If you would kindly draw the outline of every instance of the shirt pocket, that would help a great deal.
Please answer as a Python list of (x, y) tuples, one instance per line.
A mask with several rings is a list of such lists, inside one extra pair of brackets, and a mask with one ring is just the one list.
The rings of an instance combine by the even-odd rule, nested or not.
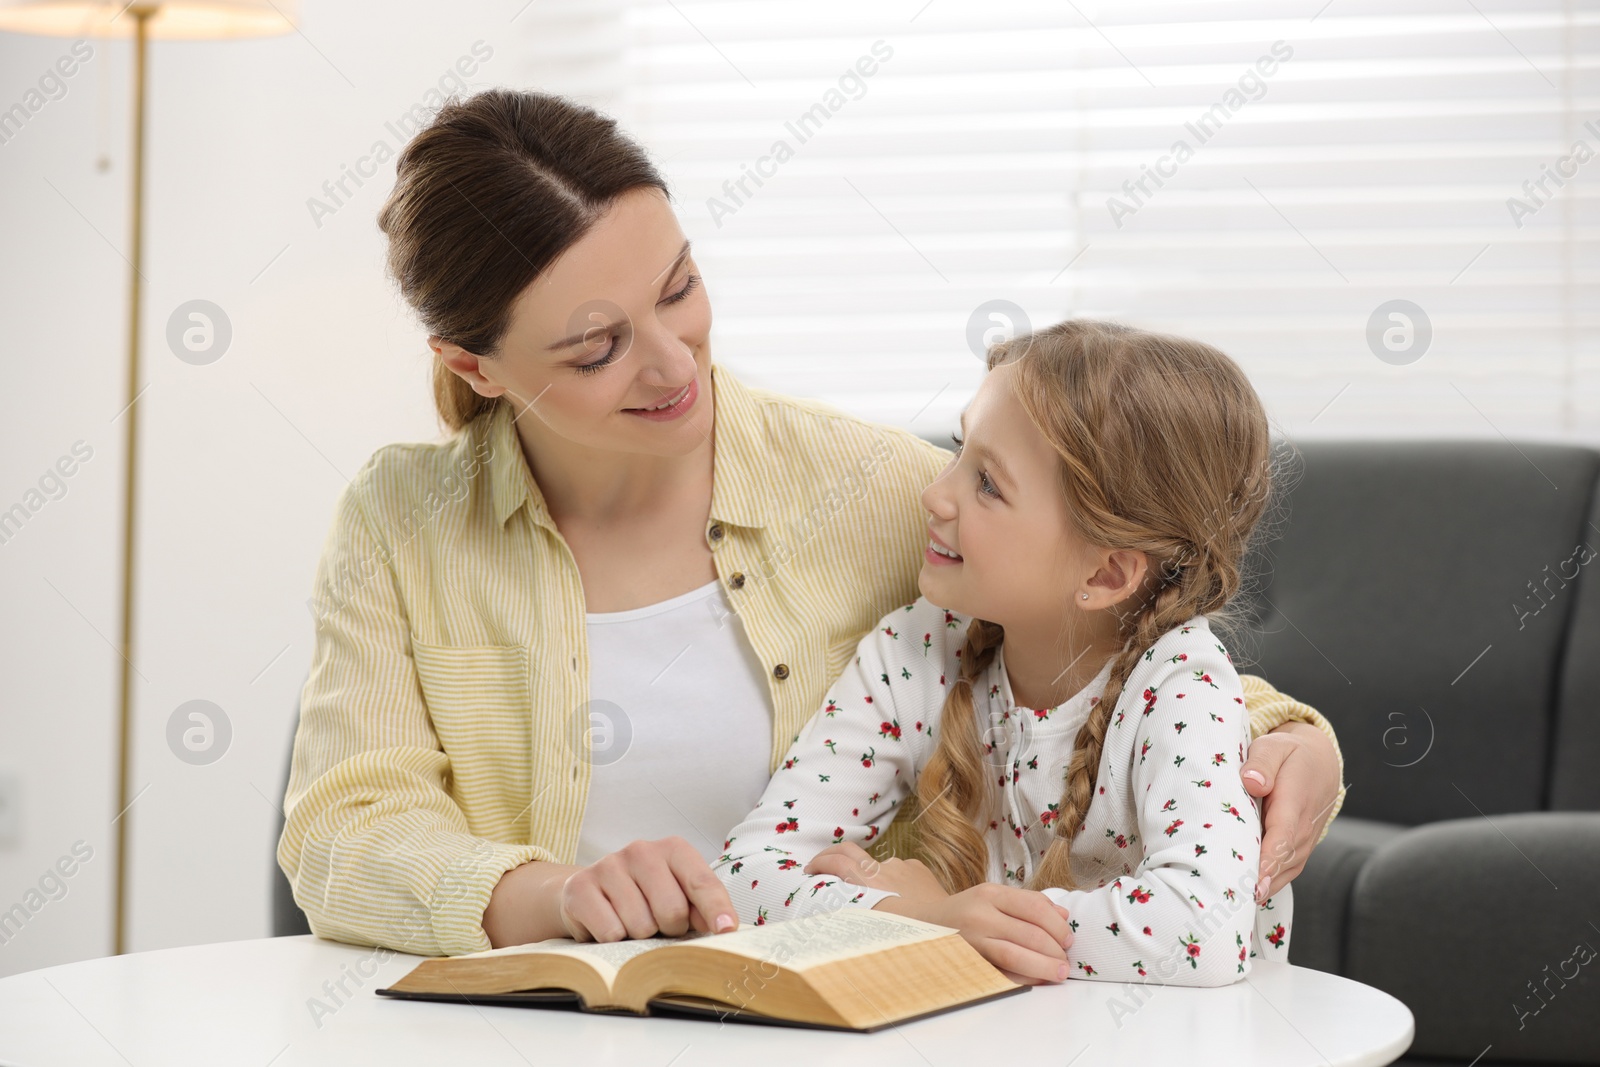
[(531, 765), (530, 756), (532, 707), (528, 648), (520, 646), (445, 646), (412, 639), (413, 658), (422, 695), (435, 731), (449, 762), (449, 790), (465, 814), (471, 834), (502, 841), (523, 841), (527, 836)]

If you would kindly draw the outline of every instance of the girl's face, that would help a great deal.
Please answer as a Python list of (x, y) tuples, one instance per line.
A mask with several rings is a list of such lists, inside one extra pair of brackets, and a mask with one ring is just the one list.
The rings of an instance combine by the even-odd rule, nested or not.
[(687, 242), (667, 200), (658, 190), (643, 188), (623, 193), (596, 223), (518, 296), (498, 357), (488, 359), (432, 337), (428, 340), (449, 367), (483, 396), (507, 395), (521, 421), (532, 428), (529, 415), (550, 432), (573, 443), (599, 450), (680, 456), (707, 442), (712, 429), (709, 337), (711, 309)]
[(1008, 627), (1058, 627), (1071, 622), (1071, 608), (1099, 610), (1120, 602), (1133, 592), (1143, 575), (1142, 553), (1093, 547), (1076, 532), (1061, 485), (1057, 455), (1034, 426), (1015, 393), (1015, 364), (1000, 364), (987, 375), (962, 417), (963, 439), (955, 457), (921, 495), (928, 513), (930, 541), (919, 576), (920, 592), (937, 605)]

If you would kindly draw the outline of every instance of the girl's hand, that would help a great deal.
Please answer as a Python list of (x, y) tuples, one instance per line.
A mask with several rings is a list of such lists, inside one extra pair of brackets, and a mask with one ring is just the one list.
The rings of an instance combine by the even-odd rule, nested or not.
[(674, 836), (654, 841), (635, 841), (566, 877), (559, 894), (560, 923), (574, 940), (607, 942), (660, 936), (680, 936), (692, 928), (703, 933), (735, 929), (739, 919), (725, 888), (698, 851), (681, 837)]
[(832, 875), (852, 884), (894, 892), (909, 898), (936, 899), (948, 896), (937, 879), (920, 860), (895, 858), (879, 861), (855, 843), (845, 842), (822, 849), (803, 869), (804, 873)]
[(960, 893), (932, 900), (900, 897), (884, 898), (874, 909), (896, 913), (957, 929), (980, 954), (1012, 980), (1022, 984), (1054, 983), (1067, 977), (1067, 950), (1073, 939), (1068, 910), (1037, 891), (984, 882)]
[(1340, 771), (1338, 754), (1325, 734), (1310, 724), (1297, 721), (1284, 724), (1251, 742), (1241, 773), (1243, 787), (1249, 795), (1263, 799), (1263, 826), (1256, 898), (1257, 904), (1291, 882), (1302, 870), (1338, 797)]

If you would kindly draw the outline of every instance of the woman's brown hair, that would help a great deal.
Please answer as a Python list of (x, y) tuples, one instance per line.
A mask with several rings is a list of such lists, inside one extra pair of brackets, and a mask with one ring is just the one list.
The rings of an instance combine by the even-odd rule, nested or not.
[[(396, 182), (376, 221), (388, 240), (388, 269), (428, 332), (483, 357), (496, 357), (518, 295), (561, 253), (581, 237), (618, 196), (634, 188), (653, 187), (668, 195), (666, 183), (640, 146), (618, 130), (614, 119), (555, 95), (499, 88), (448, 101), (398, 155)], [(440, 420), (455, 432), (498, 402), (478, 394), (436, 356), (433, 368), (434, 399)]]
[[(1078, 536), (1094, 546), (1142, 551), (1150, 561), (1149, 576), (1119, 621), (1124, 643), (1112, 662), (1109, 681), (1078, 735), (1066, 773), (1053, 839), (1036, 869), (1029, 888), (1076, 888), (1068, 853), (1093, 798), (1106, 729), (1121, 690), (1142, 655), (1161, 635), (1197, 615), (1225, 620), (1224, 608), (1241, 586), (1241, 565), (1271, 492), (1272, 445), (1265, 411), (1246, 377), (1233, 361), (1210, 345), (1105, 322), (1070, 320), (990, 348), (987, 365), (1016, 362), (1016, 392), (1031, 421), (1059, 457), (1061, 485)], [(973, 683), (991, 663), (1004, 635), (1002, 626), (974, 617), (966, 632), (959, 677), (946, 698), (935, 753), (917, 779), (922, 859), (951, 893), (986, 881), (989, 852), (981, 830), (989, 820), (992, 782), (972, 698)]]

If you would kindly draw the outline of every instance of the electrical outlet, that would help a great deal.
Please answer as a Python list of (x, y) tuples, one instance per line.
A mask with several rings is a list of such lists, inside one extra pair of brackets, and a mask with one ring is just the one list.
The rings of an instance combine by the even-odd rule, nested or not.
[(20, 776), (14, 769), (0, 769), (0, 848), (11, 848), (20, 844), (21, 832), (21, 820), (20, 799), (21, 783)]

